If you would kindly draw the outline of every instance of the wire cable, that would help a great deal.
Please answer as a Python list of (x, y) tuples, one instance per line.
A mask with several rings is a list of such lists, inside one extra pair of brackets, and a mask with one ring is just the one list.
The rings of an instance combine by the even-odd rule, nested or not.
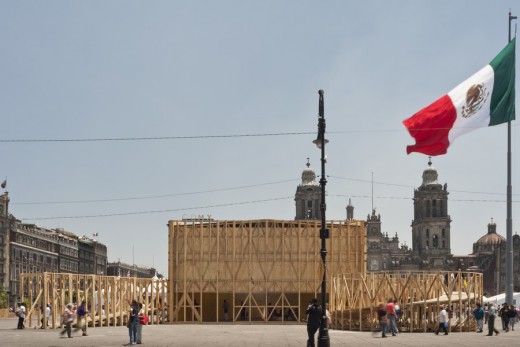
[(295, 197), (291, 196), (289, 197), (282, 197), (266, 199), (232, 203), (211, 205), (191, 207), (181, 208), (175, 209), (155, 210), (147, 211), (127, 212), (107, 214), (88, 215), (70, 216), (41, 217), (22, 218), (22, 220), (40, 220), (63, 219), (78, 219), (91, 218), (110, 217), (123, 216), (134, 215), (151, 214), (171, 212), (175, 212), (191, 210), (212, 208), (225, 207), (240, 205), (268, 202), (280, 200), (291, 199)]
[(248, 188), (264, 186), (277, 184), (291, 182), (299, 180), (300, 179), (290, 179), (284, 180), (271, 182), (247, 185), (241, 186), (222, 188), (200, 191), (168, 194), (137, 197), (116, 198), (108, 199), (81, 200), (65, 201), (56, 201), (34, 202), (22, 202), (12, 203), (10, 204), (23, 205), (65, 204), (88, 203), (111, 202), (118, 201), (124, 201), (137, 200), (150, 199), (170, 197), (181, 196), (193, 195), (218, 192), (236, 190)]

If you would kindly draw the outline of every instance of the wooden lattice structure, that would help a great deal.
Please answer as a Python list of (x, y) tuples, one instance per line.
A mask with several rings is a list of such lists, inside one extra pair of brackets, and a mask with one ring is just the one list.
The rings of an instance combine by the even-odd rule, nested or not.
[(378, 328), (377, 315), (377, 304), (385, 304), (390, 298), (395, 299), (402, 310), (403, 316), (399, 323), (401, 331), (433, 331), (438, 325), (438, 314), (442, 306), (448, 306), (451, 310), (450, 331), (475, 331), (475, 321), (472, 317), (471, 312), (477, 302), (481, 303), (483, 292), (483, 279), (481, 273), (465, 272), (406, 272), (358, 273), (347, 275), (341, 275), (334, 278), (330, 295), (332, 316), (332, 328), (347, 330), (372, 330)]
[[(264, 220), (243, 221), (185, 220), (180, 221), (172, 220), (169, 224), (169, 284), (168, 301), (172, 307), (169, 318), (170, 322), (218, 322), (224, 320), (223, 303), (225, 299), (229, 308), (229, 321), (301, 321), (305, 316), (305, 311), (310, 300), (319, 294), (323, 271), (320, 253), (321, 241), (319, 237), (320, 222), (313, 220), (296, 221)], [(365, 251), (366, 243), (364, 221), (331, 221), (327, 226), (331, 235), (327, 242), (328, 289), (334, 276), (346, 273), (365, 273), (366, 265)]]
[(143, 304), (150, 318), (149, 324), (159, 324), (166, 320), (167, 307), (166, 303), (167, 295), (167, 281), (163, 279), (69, 274), (65, 273), (30, 273), (20, 274), (20, 285), (21, 301), (28, 305), (26, 319), (28, 325), (32, 327), (34, 316), (39, 323), (44, 316), (42, 308), (51, 303), (51, 319), (43, 327), (57, 328), (61, 326), (61, 315), (68, 303), (79, 304), (85, 299), (89, 309), (88, 320), (89, 326), (119, 326), (127, 324), (129, 305), (133, 299)]

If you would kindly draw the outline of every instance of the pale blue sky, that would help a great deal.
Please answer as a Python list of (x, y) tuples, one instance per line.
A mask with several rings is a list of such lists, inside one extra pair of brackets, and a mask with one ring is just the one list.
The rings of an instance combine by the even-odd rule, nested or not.
[[(421, 154), (406, 155), (405, 146), (414, 142), (400, 122), (443, 95), (489, 62), (507, 43), (509, 8), (520, 17), (520, 8), (515, 1), (157, 1), (0, 1), (0, 113), (1, 179), (7, 176), (12, 215), (49, 228), (62, 227), (79, 235), (96, 233), (109, 248), (109, 259), (132, 263), (132, 245), (136, 263), (167, 272), (167, 220), (208, 214), (217, 219), (294, 219), (294, 194), (307, 158), (319, 175), (319, 152), (312, 143), (317, 130), (318, 89), (324, 89), (328, 140), (327, 219), (344, 219), (349, 196), (353, 201), (356, 218), (363, 219), (371, 212), (371, 175), (374, 174), (374, 206), (381, 215), (384, 231), (411, 245), (412, 197), (429, 159)], [(499, 233), (505, 236), (506, 204), (506, 126), (478, 130), (458, 138), (447, 154), (432, 159), (441, 183), (448, 183), (453, 254), (469, 254), (475, 241), (485, 234), (493, 216)], [(309, 133), (301, 135), (132, 141), (54, 142), (10, 142), (5, 140), (36, 140), (238, 135), (270, 133)], [(513, 232), (519, 232), (519, 157), (518, 122), (513, 122)], [(119, 216), (82, 218), (107, 214), (124, 214)], [(260, 186), (228, 190), (223, 189), (254, 185)], [(239, 204), (259, 200), (272, 201)]]

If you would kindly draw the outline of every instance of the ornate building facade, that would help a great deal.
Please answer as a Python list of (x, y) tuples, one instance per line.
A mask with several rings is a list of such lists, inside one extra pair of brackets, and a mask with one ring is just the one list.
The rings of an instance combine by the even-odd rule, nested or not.
[(453, 268), (453, 262), (450, 245), (450, 229), (451, 219), (448, 213), (448, 197), (447, 184), (442, 185), (438, 180), (438, 172), (433, 168), (431, 160), (428, 163), (428, 168), (424, 170), (422, 177), (423, 180), (421, 186), (414, 191), (414, 219), (411, 224), (412, 230), (412, 251), (414, 258), (420, 259), (420, 268), (425, 269), (448, 270)]
[(427, 167), (423, 172), (421, 185), (414, 190), (414, 218), (411, 223), (412, 231), (412, 250), (405, 244), (400, 245), (397, 232), (394, 237), (389, 237), (387, 233), (383, 233), (381, 229), (381, 216), (373, 209), (372, 214), (367, 216), (367, 271), (428, 270), (452, 270), (454, 265), (450, 247), (450, 226), (451, 220), (448, 214), (448, 196), (447, 185), (438, 182), (438, 174), (430, 160)]
[[(9, 295), (9, 305), (13, 306), (20, 296), (19, 289), (19, 278), (21, 273), (39, 273), (43, 272), (97, 274), (106, 273), (107, 255), (107, 247), (103, 244), (85, 237), (80, 238), (73, 233), (60, 229), (48, 229), (34, 224), (24, 223), (9, 213), (9, 197), (8, 192), (4, 192), (0, 197), (0, 289), (6, 290)], [(94, 256), (86, 255), (85, 249), (93, 249)], [(94, 272), (89, 272), (92, 268)]]
[[(471, 271), (479, 271), (483, 273), (485, 295), (492, 296), (504, 292), (506, 287), (506, 239), (501, 235), (497, 233), (497, 225), (492, 220), (487, 226), (487, 233), (478, 239), (473, 245), (473, 253), (466, 256), (457, 256), (456, 261), (459, 269)], [(513, 237), (513, 267), (517, 272), (520, 267), (520, 236), (516, 233)], [(520, 276), (513, 276), (513, 289), (515, 293), (520, 291)]]

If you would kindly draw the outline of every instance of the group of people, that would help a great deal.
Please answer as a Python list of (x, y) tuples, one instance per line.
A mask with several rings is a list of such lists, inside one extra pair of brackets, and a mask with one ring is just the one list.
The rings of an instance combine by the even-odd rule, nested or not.
[(483, 325), (487, 316), (488, 332), (487, 336), (492, 336), (493, 334), (498, 335), (499, 331), (495, 327), (495, 321), (497, 316), (501, 318), (502, 326), (503, 331), (508, 332), (510, 329), (514, 331), (514, 326), (519, 316), (518, 311), (514, 305), (503, 304), (497, 309), (493, 303), (489, 303), (486, 309), (479, 303), (477, 303), (477, 307), (473, 310), (473, 316), (477, 323), (477, 332), (479, 333), (483, 332)]
[(378, 319), (383, 338), (386, 338), (388, 332), (391, 332), (392, 336), (396, 336), (398, 333), (397, 322), (401, 317), (401, 310), (399, 306), (394, 299), (389, 299), (385, 305), (381, 303), (378, 307), (377, 311)]
[(130, 303), (129, 316), (127, 326), (129, 330), (129, 339), (130, 337), (129, 345), (142, 344), (142, 326), (148, 324), (148, 315), (144, 308), (144, 306), (142, 303), (138, 303), (135, 299)]
[(70, 303), (66, 305), (62, 315), (62, 324), (64, 328), (60, 333), (61, 337), (66, 334), (68, 338), (72, 338), (72, 326), (75, 318), (77, 317), (77, 322), (75, 331), (82, 330), (82, 336), (87, 336), (87, 328), (88, 324), (87, 320), (88, 308), (85, 300), (84, 299), (78, 307)]

